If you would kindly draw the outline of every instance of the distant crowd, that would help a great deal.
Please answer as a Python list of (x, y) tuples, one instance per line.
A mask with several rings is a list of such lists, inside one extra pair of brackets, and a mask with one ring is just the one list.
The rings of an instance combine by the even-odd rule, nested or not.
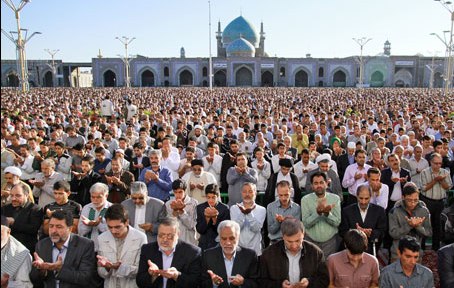
[[(1, 88), (1, 143), (2, 287), (306, 287), (418, 287), (454, 287), (454, 90), (445, 95), (441, 89), (397, 88), (358, 89), (352, 88), (186, 88), (35, 88), (26, 94), (10, 88)], [(438, 251), (438, 266), (428, 268), (421, 264), (423, 253), (429, 250)], [(433, 268), (437, 268), (440, 282), (434, 283)]]

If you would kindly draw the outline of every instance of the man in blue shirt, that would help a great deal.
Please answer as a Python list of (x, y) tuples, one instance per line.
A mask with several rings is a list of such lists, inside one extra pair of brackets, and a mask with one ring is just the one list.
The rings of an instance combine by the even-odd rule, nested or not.
[(399, 240), (398, 251), (399, 260), (385, 267), (382, 272), (379, 282), (379, 286), (384, 288), (389, 287), (407, 287), (420, 288), (418, 287), (430, 288), (434, 287), (434, 281), (432, 271), (423, 265), (417, 263), (420, 253), (420, 245), (416, 239), (416, 238), (409, 236), (404, 236)]
[(148, 192), (148, 196), (156, 198), (161, 200), (165, 202), (170, 199), (170, 192), (172, 189), (172, 185), (173, 179), (170, 170), (161, 166), (160, 162), (162, 158), (161, 150), (152, 150), (149, 155), (151, 166), (142, 170), (138, 180), (144, 182), (147, 186)]

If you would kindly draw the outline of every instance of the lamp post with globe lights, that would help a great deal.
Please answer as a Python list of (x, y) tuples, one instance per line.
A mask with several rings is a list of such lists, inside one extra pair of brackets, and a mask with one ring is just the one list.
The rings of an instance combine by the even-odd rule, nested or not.
[[(33, 36), (37, 34), (41, 34), (40, 32), (36, 32), (32, 33), (29, 37), (27, 37), (28, 31), (27, 29), (22, 29), (20, 23), (20, 13), (24, 6), (30, 2), (30, 0), (21, 0), (17, 7), (12, 0), (2, 0), (15, 14), (17, 29), (17, 39), (13, 38), (12, 32), (10, 32), (11, 36), (2, 29), (2, 33), (5, 35), (16, 45), (18, 62), (19, 62), (18, 66), (20, 73), (20, 83), (22, 92), (29, 92), (28, 73), (27, 63), (26, 60), (25, 45)], [(25, 37), (21, 34), (25, 31)]]
[(445, 80), (445, 89), (444, 93), (447, 97), (449, 90), (449, 88), (452, 87), (453, 77), (453, 73), (454, 73), (453, 69), (454, 63), (453, 55), (454, 45), (453, 41), (454, 17), (454, 6), (453, 2), (445, 0), (433, 0), (438, 2), (450, 13), (451, 27), (450, 31), (446, 31), (449, 33), (449, 38), (444, 37), (444, 39), (435, 33), (431, 33), (441, 40), (446, 47), (446, 51), (447, 63), (445, 73), (446, 71)]
[(359, 85), (360, 88), (363, 88), (363, 74), (364, 76), (363, 67), (364, 66), (363, 59), (363, 49), (366, 44), (373, 39), (371, 38), (361, 37), (363, 38), (352, 38), (360, 47), (360, 57), (359, 61), (360, 66)]
[(54, 59), (54, 57), (59, 51), (59, 49), (53, 50), (48, 49), (44, 49), (51, 57), (51, 64), (53, 77), (53, 81), (57, 82), (56, 79), (56, 67)]
[(128, 89), (130, 86), (130, 78), (129, 73), (130, 71), (128, 53), (128, 45), (135, 39), (137, 39), (135, 37), (131, 38), (125, 37), (127, 36), (122, 36), (121, 38), (117, 37), (114, 39), (117, 39), (124, 45), (125, 49), (125, 56), (123, 60), (125, 65), (125, 85)]

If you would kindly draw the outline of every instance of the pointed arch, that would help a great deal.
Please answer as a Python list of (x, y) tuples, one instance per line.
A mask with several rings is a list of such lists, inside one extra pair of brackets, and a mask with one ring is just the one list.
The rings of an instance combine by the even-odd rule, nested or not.
[(110, 68), (103, 73), (103, 86), (106, 87), (116, 87), (117, 85), (116, 78), (116, 74), (117, 73), (113, 72)]
[(214, 74), (214, 78), (213, 80), (214, 86), (219, 87), (226, 87), (227, 85), (226, 71), (224, 70), (219, 70)]
[(296, 87), (309, 87), (309, 75), (305, 69), (301, 69), (295, 74), (294, 85)]
[(149, 69), (145, 69), (140, 75), (141, 75), (141, 86), (144, 87), (151, 87), (155, 86), (155, 77), (153, 72)]
[(44, 73), (43, 82), (43, 87), (54, 87), (53, 79), (53, 75), (51, 71), (48, 71)]
[(235, 76), (235, 86), (252, 86), (253, 84), (253, 71), (248, 66), (242, 65), (244, 66), (239, 67), (234, 74)]
[(340, 67), (334, 70), (332, 76), (332, 86), (335, 87), (346, 87), (347, 85), (348, 73), (345, 69)]
[(264, 87), (273, 87), (274, 85), (274, 76), (272, 72), (268, 71), (264, 71), (261, 76), (261, 86)]

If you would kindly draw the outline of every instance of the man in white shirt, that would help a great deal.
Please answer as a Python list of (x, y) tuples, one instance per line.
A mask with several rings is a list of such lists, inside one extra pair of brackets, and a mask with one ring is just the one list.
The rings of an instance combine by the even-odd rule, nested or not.
[(138, 111), (137, 106), (133, 104), (131, 99), (129, 99), (128, 98), (126, 107), (127, 109), (127, 115), (126, 120), (129, 121), (130, 121), (132, 117), (136, 115)]
[(286, 149), (285, 143), (281, 142), (277, 144), (277, 146), (278, 154), (273, 156), (271, 159), (273, 173), (276, 173), (280, 171), (280, 167), (279, 163), (280, 159), (292, 159), (292, 157), (286, 154), (285, 155)]
[(303, 195), (307, 194), (304, 191), (306, 185), (307, 179), (307, 175), (310, 171), (315, 169), (318, 168), (318, 165), (310, 161), (310, 153), (308, 149), (304, 148), (301, 153), (301, 161), (297, 162), (294, 166), (294, 172), (295, 174), (298, 178), (300, 187), (302, 191)]
[(266, 208), (255, 203), (255, 200), (257, 195), (256, 184), (245, 182), (242, 188), (242, 202), (230, 207), (230, 213), (231, 219), (239, 224), (241, 228), (241, 230), (239, 242), (240, 246), (252, 249), (259, 255), (261, 255), (262, 249), (262, 237), (261, 230), (266, 217)]
[(107, 230), (107, 225), (104, 216), (107, 210), (112, 204), (109, 202), (107, 200), (109, 188), (106, 184), (102, 183), (95, 183), (90, 189), (90, 194), (91, 202), (83, 207), (78, 225), (78, 234), (94, 241), (95, 251), (99, 250), (98, 249), (98, 236)]
[(191, 172), (186, 173), (181, 179), (186, 183), (187, 187), (186, 191), (187, 195), (188, 195), (198, 201), (198, 203), (202, 203), (206, 201), (205, 187), (210, 184), (217, 184), (216, 180), (212, 174), (203, 170), (203, 161), (199, 159), (195, 159), (191, 161)]
[(356, 190), (357, 186), (367, 181), (367, 170), (372, 166), (365, 164), (366, 158), (366, 150), (360, 149), (355, 151), (355, 163), (349, 165), (344, 173), (344, 177), (342, 181), (342, 186), (348, 189), (349, 194), (347, 199), (345, 205), (350, 205), (348, 204), (356, 203), (357, 199), (356, 198)]
[(109, 230), (102, 234), (98, 237), (99, 247), (97, 258), (98, 273), (104, 280), (105, 287), (135, 287), (135, 276), (137, 273), (140, 254), (140, 248), (147, 243), (147, 236), (142, 232), (137, 230), (129, 225), (129, 219), (127, 211), (121, 204), (114, 204), (108, 208), (105, 214), (106, 222)]
[(106, 95), (104, 99), (101, 103), (101, 114), (103, 117), (110, 118), (114, 115), (114, 105), (110, 99), (110, 95)]
[(216, 155), (216, 150), (213, 143), (210, 142), (207, 146), (207, 150), (208, 154), (202, 158), (204, 169), (207, 172), (211, 173), (215, 178), (219, 186), (220, 182), (220, 176), (223, 158), (217, 154)]
[(8, 226), (8, 222), (2, 214), (1, 221), (1, 287), (15, 287), (32, 288), (33, 286), (30, 280), (29, 276), (32, 266), (30, 251), (21, 243), (12, 236), (10, 234), (11, 230)]

